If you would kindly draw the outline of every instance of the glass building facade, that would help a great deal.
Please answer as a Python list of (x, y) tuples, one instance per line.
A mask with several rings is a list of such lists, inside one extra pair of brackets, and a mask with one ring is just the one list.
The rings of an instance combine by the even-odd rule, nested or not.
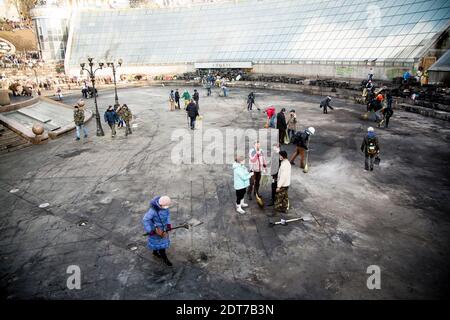
[(197, 5), (183, 8), (101, 10), (81, 10), (72, 17), (71, 34), (69, 38), (67, 64), (71, 67), (78, 66), (80, 61), (91, 55), (97, 59), (122, 58), (127, 65), (136, 66), (207, 62), (250, 61), (255, 64), (275, 64), (341, 62), (385, 61), (412, 63), (419, 58), (434, 37), (448, 27), (450, 16), (450, 0), (381, 0), (372, 3), (364, 0), (242, 0), (222, 3)]
[(42, 58), (46, 61), (63, 61), (65, 57), (66, 48), (68, 37), (68, 32), (69, 16), (67, 11), (52, 5), (46, 6), (38, 6), (31, 11), (33, 21), (37, 36), (38, 43)]

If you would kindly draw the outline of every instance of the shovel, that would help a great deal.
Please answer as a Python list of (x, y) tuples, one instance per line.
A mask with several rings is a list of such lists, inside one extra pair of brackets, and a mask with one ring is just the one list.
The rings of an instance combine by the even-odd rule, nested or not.
[(273, 226), (280, 225), (286, 226), (288, 224), (292, 222), (299, 221), (303, 221), (303, 222), (307, 221), (311, 221), (312, 219), (308, 217), (298, 217), (300, 218), (295, 218), (284, 220), (286, 219), (281, 219), (280, 221), (274, 222), (269, 222), (269, 226)]
[[(173, 231), (173, 230), (181, 228), (190, 229), (191, 227), (195, 227), (200, 225), (204, 223), (205, 222), (199, 222), (195, 224), (191, 224), (187, 223), (179, 225), (174, 227), (170, 230), (168, 231)], [(151, 235), (148, 233), (146, 233), (141, 236), (147, 236)]]

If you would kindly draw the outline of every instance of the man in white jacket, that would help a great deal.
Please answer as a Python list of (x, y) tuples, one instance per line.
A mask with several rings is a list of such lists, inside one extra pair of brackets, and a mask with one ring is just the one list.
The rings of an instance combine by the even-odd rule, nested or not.
[(276, 192), (275, 209), (278, 211), (285, 213), (289, 208), (288, 187), (289, 189), (291, 178), (291, 165), (288, 159), (287, 152), (285, 151), (279, 151), (280, 158), (280, 162), (281, 161), (278, 173), (277, 186)]

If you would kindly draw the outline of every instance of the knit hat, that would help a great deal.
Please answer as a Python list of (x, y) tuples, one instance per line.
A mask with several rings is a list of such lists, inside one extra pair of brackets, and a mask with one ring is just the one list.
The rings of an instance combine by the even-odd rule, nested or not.
[(171, 200), (168, 196), (163, 196), (161, 197), (160, 197), (159, 201), (159, 205), (162, 207), (166, 207), (170, 206)]

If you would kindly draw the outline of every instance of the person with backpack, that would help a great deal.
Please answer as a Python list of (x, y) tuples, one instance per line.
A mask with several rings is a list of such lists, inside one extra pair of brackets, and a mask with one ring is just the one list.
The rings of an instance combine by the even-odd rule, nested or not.
[(292, 156), (291, 155), (290, 163), (295, 166), (295, 159), (299, 154), (301, 159), (300, 164), (300, 168), (304, 169), (305, 167), (305, 151), (308, 151), (308, 142), (311, 135), (314, 135), (315, 131), (315, 127), (310, 127), (302, 132), (297, 132), (294, 136), (293, 143), (296, 144), (296, 150)]
[(361, 146), (361, 150), (365, 155), (365, 170), (368, 170), (373, 171), (374, 158), (377, 157), (380, 151), (378, 139), (375, 134), (374, 129), (373, 127), (369, 127), (367, 130), (367, 134), (364, 138)]
[(167, 196), (156, 196), (150, 202), (150, 207), (144, 216), (142, 221), (145, 232), (149, 234), (148, 243), (148, 248), (153, 251), (153, 255), (158, 258), (161, 258), (167, 266), (172, 266), (172, 264), (169, 260), (166, 254), (166, 250), (170, 247), (170, 240), (168, 232), (173, 228), (170, 221), (170, 212), (169, 208), (172, 200)]
[(119, 118), (113, 107), (113, 106), (110, 105), (104, 114), (104, 121), (108, 124), (111, 129), (111, 137), (115, 137), (116, 133), (115, 126), (117, 121), (118, 122), (119, 122)]
[(328, 113), (328, 110), (326, 109), (331, 108), (329, 109), (334, 110), (334, 108), (330, 105), (331, 99), (330, 95), (329, 97), (328, 95), (325, 99), (320, 102), (320, 108), (323, 108), (323, 113), (326, 114)]
[(245, 212), (242, 208), (248, 207), (248, 204), (246, 204), (244, 199), (247, 188), (250, 186), (250, 179), (254, 174), (254, 172), (249, 172), (245, 166), (245, 160), (243, 156), (239, 156), (235, 158), (235, 163), (233, 164), (234, 182), (234, 186), (236, 193), (236, 211), (241, 214), (245, 214)]

